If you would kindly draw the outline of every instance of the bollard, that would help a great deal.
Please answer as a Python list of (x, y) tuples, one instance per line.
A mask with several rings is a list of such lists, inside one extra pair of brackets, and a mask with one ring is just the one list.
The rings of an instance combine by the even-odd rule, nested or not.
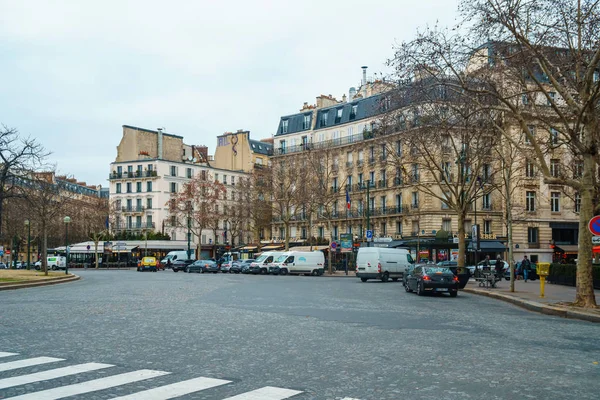
[(540, 279), (540, 298), (544, 298), (545, 296), (545, 280), (546, 278), (549, 274), (550, 263), (538, 263), (536, 267), (536, 272), (538, 275)]

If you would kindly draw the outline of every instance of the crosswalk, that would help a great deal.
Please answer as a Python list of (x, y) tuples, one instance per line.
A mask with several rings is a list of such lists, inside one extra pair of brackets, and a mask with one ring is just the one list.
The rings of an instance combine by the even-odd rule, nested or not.
[[(109, 371), (116, 365), (91, 362), (81, 364), (62, 366), (38, 372), (3, 377), (2, 372), (38, 367), (54, 363), (64, 364), (67, 360), (61, 358), (47, 357), (37, 357), (12, 360), (6, 358), (19, 358), (19, 353), (0, 352), (0, 371), (0, 398), (9, 398), (15, 400), (53, 400), (96, 392), (105, 391), (129, 384), (169, 375), (172, 372), (144, 369), (111, 375), (100, 378), (81, 381), (77, 383), (27, 393), (10, 397), (3, 396), (2, 390), (26, 385), (39, 382), (50, 381), (74, 375), (88, 373), (96, 371)], [(235, 387), (234, 382), (228, 380), (205, 377), (198, 377), (139, 391), (118, 397), (109, 397), (114, 400), (166, 400), (188, 395), (221, 387)], [(305, 393), (300, 390), (270, 386), (266, 386), (225, 398), (222, 400), (285, 400)], [(340, 400), (360, 400), (347, 397)]]

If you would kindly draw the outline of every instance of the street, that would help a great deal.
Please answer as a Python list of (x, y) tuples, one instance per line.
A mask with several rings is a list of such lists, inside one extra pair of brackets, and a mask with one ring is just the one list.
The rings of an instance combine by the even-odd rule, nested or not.
[[(532, 313), (496, 300), (465, 293), (453, 299), (448, 296), (419, 296), (406, 292), (400, 283), (362, 282), (352, 278), (174, 273), (170, 271), (152, 272), (76, 270), (83, 280), (67, 284), (0, 292), (0, 399), (32, 393), (28, 398), (111, 399), (171, 384), (170, 390), (181, 390), (182, 399), (279, 399), (368, 400), (391, 399), (597, 399), (600, 395), (600, 325)], [(86, 363), (109, 364), (91, 366), (89, 371), (21, 384), (24, 375)], [(98, 381), (103, 390), (92, 391), (90, 385), (67, 386), (127, 373), (122, 383), (108, 379)], [(156, 390), (126, 398), (163, 399)], [(21, 365), (12, 362), (49, 356), (63, 360), (42, 359)], [(206, 389), (189, 393), (194, 384), (206, 385)], [(132, 371), (148, 370), (137, 377), (127, 380)]]

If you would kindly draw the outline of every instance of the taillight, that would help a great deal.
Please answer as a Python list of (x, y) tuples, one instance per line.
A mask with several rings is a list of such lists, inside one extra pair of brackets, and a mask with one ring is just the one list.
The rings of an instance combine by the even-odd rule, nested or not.
[(454, 282), (458, 282), (459, 280), (457, 276), (454, 276), (453, 279)]
[(379, 262), (377, 267), (378, 269), (378, 273), (382, 272), (381, 271), (381, 265)]
[(430, 281), (431, 279), (428, 275), (424, 275), (426, 276), (423, 276), (423, 280), (426, 281)]

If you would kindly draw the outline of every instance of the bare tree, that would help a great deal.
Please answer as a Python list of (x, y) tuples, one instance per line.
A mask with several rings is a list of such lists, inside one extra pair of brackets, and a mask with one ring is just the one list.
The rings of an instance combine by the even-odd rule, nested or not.
[(0, 128), (0, 237), (2, 236), (3, 230), (2, 220), (4, 216), (3, 207), (6, 200), (12, 198), (22, 196), (23, 192), (20, 189), (19, 184), (15, 180), (26, 176), (32, 171), (40, 167), (45, 161), (46, 157), (50, 154), (35, 139), (22, 137), (16, 129), (2, 125)]
[(272, 191), (271, 176), (272, 170), (270, 166), (259, 166), (255, 165), (251, 174), (240, 182), (240, 190), (241, 198), (238, 204), (244, 207), (247, 214), (247, 222), (253, 234), (258, 243), (258, 251), (260, 251), (261, 244), (260, 241), (262, 232), (270, 227), (273, 210), (273, 206), (271, 200)]
[[(522, 151), (535, 155), (535, 160), (547, 184), (568, 186), (578, 193), (581, 200), (579, 219), (579, 250), (577, 270), (577, 290), (574, 304), (583, 307), (596, 307), (593, 285), (591, 235), (586, 226), (595, 212), (600, 211), (597, 168), (600, 163), (600, 153), (597, 149), (600, 138), (600, 89), (598, 76), (600, 68), (600, 47), (598, 41), (600, 22), (600, 5), (597, 1), (562, 0), (462, 0), (460, 8), (465, 23), (452, 30), (429, 29), (418, 34), (416, 38), (397, 47), (392, 64), (397, 67), (397, 74), (400, 79), (409, 79), (419, 67), (426, 64), (456, 79), (457, 89), (471, 95), (473, 102), (479, 104), (480, 97), (484, 95), (497, 100), (492, 108), (501, 118), (496, 119), (495, 128), (511, 142), (522, 132), (531, 144)], [(580, 177), (556, 176), (551, 167), (552, 153), (561, 154), (562, 147), (582, 162), (582, 172)], [(527, 128), (532, 124), (543, 127), (550, 135), (536, 135)], [(487, 83), (478, 87), (472, 87), (467, 83), (474, 80)], [(496, 42), (481, 43), (481, 38), (495, 37)]]

